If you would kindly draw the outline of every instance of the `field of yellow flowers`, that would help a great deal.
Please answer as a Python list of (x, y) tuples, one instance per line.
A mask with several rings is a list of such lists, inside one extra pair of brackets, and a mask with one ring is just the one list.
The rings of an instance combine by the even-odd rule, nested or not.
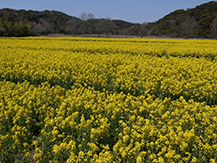
[(53, 38), (45, 37), (7, 38), (1, 37), (0, 43), (0, 162), (4, 163), (15, 162), (19, 163), (40, 162), (50, 163), (54, 162), (117, 163), (167, 162), (182, 163), (186, 162), (199, 163), (217, 163), (217, 41), (213, 40), (152, 39), (131, 39), (75, 38), (71, 37)]

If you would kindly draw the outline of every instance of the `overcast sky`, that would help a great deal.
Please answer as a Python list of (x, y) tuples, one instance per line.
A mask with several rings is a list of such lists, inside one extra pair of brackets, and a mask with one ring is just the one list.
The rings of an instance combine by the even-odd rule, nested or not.
[(0, 8), (5, 8), (33, 10), (43, 11), (44, 10), (55, 10), (63, 12), (69, 15), (79, 17), (83, 12), (87, 13), (91, 13), (97, 18), (104, 18), (108, 17), (112, 19), (119, 19), (135, 23), (152, 22), (156, 21), (169, 13), (178, 9), (182, 9), (193, 8), (201, 4), (209, 2), (205, 0), (0, 0)]

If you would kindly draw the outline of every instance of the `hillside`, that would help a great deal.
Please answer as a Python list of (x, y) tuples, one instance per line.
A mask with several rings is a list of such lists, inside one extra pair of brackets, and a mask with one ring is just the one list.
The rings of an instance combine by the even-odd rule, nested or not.
[(0, 36), (17, 36), (40, 35), (59, 33), (74, 35), (90, 35), (94, 34), (101, 35), (140, 35), (141, 37), (146, 36), (154, 36), (184, 38), (217, 38), (217, 1), (211, 1), (211, 2), (202, 4), (194, 8), (185, 10), (182, 9), (172, 12), (155, 22), (139, 24), (127, 22), (122, 20), (112, 20), (108, 18), (104, 19), (96, 19), (93, 14), (85, 14), (84, 12), (82, 18), (73, 17), (61, 12), (52, 10), (52, 11), (45, 10), (45, 11), (20, 10), (6, 9), (0, 9)]
[(203, 4), (194, 8), (185, 10), (181, 9), (173, 12), (153, 23), (144, 24), (143, 31), (144, 35), (151, 35), (175, 37), (183, 37), (187, 38), (191, 37), (195, 38), (217, 38), (217, 2), (213, 1), (211, 1), (211, 2)]
[(132, 26), (139, 25), (137, 24), (131, 23), (121, 20), (99, 19), (95, 19), (94, 17), (85, 19), (83, 20), (79, 18), (73, 17), (61, 12), (57, 11), (49, 11), (47, 10), (43, 11), (21, 10), (17, 10), (9, 9), (5, 8), (0, 10), (0, 35), (12, 36), (17, 35), (17, 36), (34, 35), (38, 35), (56, 33), (60, 33), (77, 35), (84, 34), (99, 34), (97, 35), (104, 34), (108, 35), (111, 34), (121, 34), (121, 31)]

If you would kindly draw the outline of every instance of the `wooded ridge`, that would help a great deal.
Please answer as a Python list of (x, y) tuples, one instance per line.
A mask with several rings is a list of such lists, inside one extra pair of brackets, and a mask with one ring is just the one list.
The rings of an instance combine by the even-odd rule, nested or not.
[(90, 35), (97, 34), (98, 36), (103, 35), (137, 35), (142, 37), (145, 36), (160, 36), (182, 38), (217, 38), (217, 2), (211, 0), (211, 2), (203, 4), (194, 8), (185, 10), (182, 9), (174, 11), (155, 22), (145, 23), (140, 24), (138, 23), (131, 23), (126, 21), (120, 20), (112, 20), (108, 18), (100, 18), (96, 19), (92, 13), (87, 14), (83, 12), (79, 18), (68, 15), (62, 12), (52, 10), (52, 11), (44, 10), (46, 11), (21, 10), (7, 9), (9, 8), (0, 9), (0, 36), (20, 36), (43, 35), (56, 33), (60, 33), (74, 35)]

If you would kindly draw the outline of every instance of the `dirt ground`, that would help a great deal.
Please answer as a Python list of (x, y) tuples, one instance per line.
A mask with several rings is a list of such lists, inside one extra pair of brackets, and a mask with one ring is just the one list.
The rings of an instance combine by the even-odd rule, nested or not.
[[(106, 37), (106, 35), (99, 35), (99, 36), (95, 34), (91, 35), (83, 35), (85, 36), (81, 35), (73, 35), (75, 36), (68, 34), (64, 34), (58, 33), (60, 34), (56, 33), (55, 34), (41, 35), (41, 37), (93, 37), (102, 38), (106, 38)], [(109, 35), (107, 38), (141, 38), (140, 36), (132, 35), (126, 35), (128, 36), (124, 35)], [(168, 38), (169, 37), (165, 37), (161, 36), (163, 37), (151, 36), (147, 36), (142, 38)]]
[[(99, 36), (94, 34), (92, 35), (83, 35), (85, 36), (81, 35), (73, 35), (75, 36), (68, 34), (64, 34), (58, 33), (60, 34), (56, 33), (55, 34), (41, 35), (43, 37), (93, 37), (106, 38), (106, 35), (99, 35)], [(140, 36), (132, 36), (118, 35), (109, 35), (108, 38), (140, 38)]]

